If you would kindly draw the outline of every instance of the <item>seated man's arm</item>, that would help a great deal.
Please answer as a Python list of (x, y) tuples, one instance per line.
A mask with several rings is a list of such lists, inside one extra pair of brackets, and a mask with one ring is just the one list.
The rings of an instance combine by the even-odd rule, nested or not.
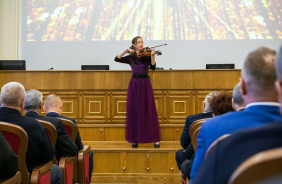
[(190, 125), (189, 120), (189, 115), (186, 119), (185, 125), (181, 135), (180, 142), (180, 143), (183, 148), (183, 149), (187, 149), (188, 146), (191, 141), (189, 133), (189, 129)]
[(40, 123), (38, 127), (38, 130), (36, 130), (40, 136), (38, 142), (38, 148), (40, 151), (40, 157), (42, 162), (45, 163), (46, 163), (52, 160), (54, 156), (54, 149), (52, 145), (48, 135), (44, 128)]

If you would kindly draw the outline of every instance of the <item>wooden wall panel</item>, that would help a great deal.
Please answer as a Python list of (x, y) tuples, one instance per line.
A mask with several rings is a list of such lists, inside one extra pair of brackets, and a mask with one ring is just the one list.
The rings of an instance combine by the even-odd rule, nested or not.
[(86, 123), (91, 123), (102, 124), (107, 123), (108, 117), (108, 110), (107, 112), (108, 104), (108, 96), (106, 92), (84, 92), (83, 97), (83, 122)]
[(126, 111), (127, 93), (125, 92), (112, 92), (111, 97), (111, 101), (110, 105), (111, 111), (111, 122), (114, 123), (120, 123), (125, 124), (126, 116)]
[[(63, 107), (64, 115), (75, 119), (78, 124), (125, 124), (126, 114), (127, 87), (131, 76), (131, 71), (19, 71), (0, 71), (0, 85), (13, 81), (17, 81), (23, 84), (26, 89), (37, 89), (41, 91), (45, 98), (48, 94), (53, 93), (58, 94), (62, 99), (64, 103)], [(208, 93), (215, 90), (222, 91), (232, 92), (233, 88), (238, 82), (240, 75), (240, 70), (157, 70), (149, 73), (154, 91), (156, 107), (158, 112), (159, 120), (160, 124), (184, 124), (186, 116), (202, 112), (202, 102)]]
[(24, 72), (18, 72), (4, 71), (0, 71), (0, 89), (3, 88), (1, 87), (7, 83), (11, 82), (15, 81), (13, 82), (17, 82), (21, 83), (26, 89), (26, 73)]
[[(93, 155), (93, 160), (94, 164), (93, 173), (119, 173), (123, 172), (122, 169), (122, 161), (123, 157), (122, 156), (122, 152), (113, 152), (109, 153), (101, 152), (94, 152)], [(101, 167), (102, 166), (104, 167)]]
[(197, 70), (195, 71), (194, 72), (194, 82), (193, 80), (194, 88), (192, 89), (233, 89), (238, 82), (241, 75), (239, 70), (205, 70), (204, 72), (201, 70)]
[(147, 153), (148, 164), (147, 171), (149, 173), (169, 173), (168, 154), (167, 152), (161, 152), (155, 153), (157, 152), (153, 152), (151, 153)]
[(142, 153), (134, 152), (128, 152), (127, 154), (126, 165), (122, 166), (125, 168), (125, 173), (143, 173), (147, 172), (147, 166), (148, 168), (147, 161), (147, 153), (141, 152)]
[(167, 123), (183, 123), (183, 119), (184, 119), (189, 115), (193, 114), (192, 111), (193, 95), (192, 91), (178, 91), (172, 90), (174, 91), (169, 91), (166, 96), (166, 105), (167, 119)]

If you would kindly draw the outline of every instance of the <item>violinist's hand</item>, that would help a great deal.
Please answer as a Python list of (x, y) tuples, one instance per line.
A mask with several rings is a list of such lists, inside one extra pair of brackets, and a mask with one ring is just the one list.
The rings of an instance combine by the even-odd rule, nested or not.
[(126, 53), (133, 53), (135, 51), (132, 49), (128, 48), (126, 51)]
[(156, 54), (156, 50), (153, 48), (151, 52), (151, 55), (155, 55)]

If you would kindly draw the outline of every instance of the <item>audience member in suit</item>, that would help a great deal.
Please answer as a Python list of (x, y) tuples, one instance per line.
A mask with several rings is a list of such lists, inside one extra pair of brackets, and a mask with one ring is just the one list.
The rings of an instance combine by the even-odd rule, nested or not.
[[(216, 116), (221, 115), (234, 110), (232, 106), (232, 96), (233, 95), (222, 92), (214, 96), (210, 101), (210, 106), (212, 113), (213, 116)], [(192, 157), (191, 161), (185, 160), (181, 165), (180, 171), (181, 169), (180, 175), (183, 182), (185, 182), (187, 177), (189, 178), (191, 170), (192, 164), (193, 166), (194, 159), (195, 153)]]
[[(26, 162), (28, 171), (31, 173), (33, 169), (37, 166), (48, 162), (53, 160), (54, 154), (54, 150), (47, 134), (43, 126), (37, 121), (31, 118), (20, 115), (24, 108), (25, 96), (25, 91), (24, 87), (19, 83), (15, 82), (11, 82), (4, 85), (1, 90), (1, 100), (0, 117), (0, 121), (1, 121), (13, 124), (18, 125), (23, 128), (26, 132), (28, 136), (28, 146), (26, 156)], [(51, 183), (61, 183), (63, 178), (63, 174), (61, 170), (57, 165), (53, 165), (51, 172)]]
[(71, 139), (67, 133), (61, 120), (57, 118), (46, 116), (40, 116), (40, 114), (42, 110), (42, 103), (43, 95), (37, 90), (28, 90), (26, 93), (26, 97), (25, 104), (24, 109), (25, 107), (26, 112), (25, 116), (30, 117), (34, 119), (38, 119), (46, 121), (52, 123), (55, 127), (57, 131), (57, 139), (55, 149), (55, 153), (57, 161), (59, 162), (60, 158), (64, 156), (74, 156), (78, 155), (78, 150), (77, 145), (73, 143)]
[[(58, 95), (52, 94), (50, 95), (49, 95), (45, 98), (44, 107), (43, 107), (46, 113), (46, 116), (60, 118), (62, 118), (70, 120), (77, 126), (75, 120), (71, 118), (66, 117), (61, 115), (62, 113), (63, 104), (60, 97)], [(93, 153), (94, 152), (90, 151), (89, 156), (89, 177), (91, 183), (91, 179), (93, 168)], [(78, 128), (77, 129), (77, 134), (75, 142), (75, 143), (80, 151), (83, 147), (83, 143), (82, 145), (81, 139)]]
[(282, 118), (279, 113), (279, 109), (278, 96), (274, 84), (276, 77), (274, 62), (276, 52), (274, 50), (264, 47), (261, 47), (249, 53), (244, 63), (241, 74), (241, 85), (243, 98), (247, 108), (244, 111), (232, 112), (219, 116), (217, 116), (203, 123), (200, 130), (197, 140), (198, 141), (197, 150), (191, 172), (191, 180), (192, 182), (199, 168), (203, 161), (208, 148), (216, 139), (225, 134), (230, 134), (238, 130), (246, 128), (257, 127), (265, 125), (272, 121), (282, 121)]
[(6, 140), (2, 134), (0, 131), (0, 133), (0, 172), (0, 180), (1, 180), (13, 177), (16, 173), (18, 169), (18, 162), (17, 157), (14, 153), (10, 145)]
[(203, 105), (203, 113), (196, 114), (188, 116), (187, 116), (184, 128), (182, 134), (181, 133), (180, 143), (183, 148), (183, 149), (178, 150), (176, 153), (176, 157), (175, 157), (178, 167), (179, 171), (180, 169), (180, 167), (184, 160), (188, 159), (190, 161), (194, 154), (194, 150), (192, 145), (191, 143), (191, 139), (189, 133), (189, 129), (192, 123), (196, 121), (197, 120), (214, 117), (212, 115), (212, 114), (210, 106), (210, 100), (219, 93), (218, 91), (214, 91), (206, 95), (204, 104)]
[[(227, 183), (232, 174), (240, 164), (248, 158), (259, 152), (275, 148), (282, 147), (282, 122), (276, 122), (274, 123), (268, 123), (267, 125), (257, 128), (252, 128), (244, 130), (239, 131), (219, 142), (215, 145), (214, 149), (203, 163), (199, 169), (197, 173), (193, 182), (195, 184), (200, 184), (204, 183), (209, 184), (223, 184)], [(281, 45), (279, 56), (276, 61), (276, 67), (278, 79), (275, 83), (276, 89), (278, 93), (280, 104), (282, 104), (282, 47)], [(282, 177), (273, 180), (277, 180), (281, 183)], [(280, 106), (280, 114), (282, 114), (282, 106)]]
[(232, 103), (234, 110), (239, 111), (243, 111), (245, 108), (244, 100), (242, 94), (241, 86), (241, 82), (240, 82), (234, 87), (233, 94)]

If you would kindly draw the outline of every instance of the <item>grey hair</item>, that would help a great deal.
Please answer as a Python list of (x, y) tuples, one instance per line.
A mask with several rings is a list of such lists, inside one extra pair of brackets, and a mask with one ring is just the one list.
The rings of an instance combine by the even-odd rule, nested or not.
[(42, 102), (43, 96), (38, 90), (32, 89), (33, 90), (28, 90), (26, 93), (26, 98), (24, 108), (26, 110), (31, 110), (38, 109), (40, 106), (40, 102)]
[(276, 51), (268, 48), (266, 47), (260, 47), (255, 50), (248, 54), (248, 55), (245, 60), (242, 70), (241, 74), (246, 84), (246, 87), (252, 96), (261, 96), (265, 95), (265, 92), (276, 92), (275, 86), (274, 83), (276, 79), (276, 75), (274, 61), (267, 61), (265, 60), (265, 56), (269, 54), (273, 56), (277, 55), (276, 54)]
[(211, 109), (210, 105), (211, 99), (215, 96), (216, 96), (221, 92), (218, 91), (214, 91), (210, 93), (205, 97), (205, 105), (204, 112), (211, 112)]
[(276, 60), (276, 67), (277, 77), (280, 83), (281, 81), (282, 83), (282, 46), (281, 44), (280, 50), (278, 56)]
[(233, 94), (233, 99), (235, 108), (237, 109), (243, 106), (244, 106), (244, 100), (242, 95), (241, 82), (240, 82), (234, 87)]
[(17, 107), (21, 106), (22, 101), (25, 99), (25, 89), (23, 85), (17, 82), (10, 82), (6, 84), (1, 88), (1, 106), (4, 106)]

